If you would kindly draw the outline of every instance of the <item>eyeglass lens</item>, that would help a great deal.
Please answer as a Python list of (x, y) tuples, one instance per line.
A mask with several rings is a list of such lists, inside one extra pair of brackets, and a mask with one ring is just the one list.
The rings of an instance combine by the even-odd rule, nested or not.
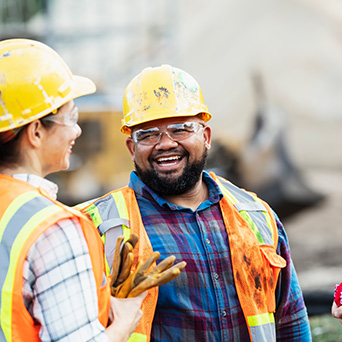
[[(195, 122), (186, 122), (179, 124), (173, 124), (166, 127), (166, 133), (169, 137), (171, 139), (175, 141), (180, 141), (189, 138), (192, 134), (196, 133), (201, 128), (205, 125)], [(153, 145), (159, 142), (160, 138), (163, 133), (159, 128), (155, 127), (154, 128), (144, 129), (138, 130), (132, 133), (132, 137), (135, 143), (139, 143), (145, 145)]]

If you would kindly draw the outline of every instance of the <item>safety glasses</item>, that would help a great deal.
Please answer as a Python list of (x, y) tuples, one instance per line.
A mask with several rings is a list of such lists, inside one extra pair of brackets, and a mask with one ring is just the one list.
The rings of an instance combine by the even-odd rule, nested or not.
[(185, 123), (173, 124), (166, 126), (166, 131), (162, 131), (157, 127), (150, 128), (146, 129), (141, 129), (133, 132), (131, 136), (134, 142), (138, 144), (150, 146), (157, 144), (160, 140), (163, 133), (164, 133), (172, 140), (177, 142), (184, 140), (188, 138), (199, 131), (204, 125), (200, 123), (194, 122), (183, 122)]
[(50, 114), (47, 116), (40, 119), (43, 120), (53, 122), (60, 125), (64, 125), (73, 127), (77, 124), (79, 115), (78, 108), (75, 106), (71, 112), (52, 114)]

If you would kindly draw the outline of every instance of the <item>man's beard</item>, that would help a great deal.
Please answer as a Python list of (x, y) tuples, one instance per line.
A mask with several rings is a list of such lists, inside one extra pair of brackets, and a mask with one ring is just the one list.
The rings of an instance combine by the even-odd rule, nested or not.
[(135, 168), (138, 175), (141, 180), (151, 189), (156, 193), (161, 196), (166, 195), (170, 196), (180, 195), (185, 193), (193, 189), (199, 180), (201, 176), (207, 160), (208, 150), (204, 147), (202, 155), (200, 159), (190, 164), (188, 159), (189, 155), (188, 153), (183, 157), (187, 158), (187, 162), (183, 172), (180, 177), (173, 179), (171, 172), (169, 177), (166, 175), (161, 178), (154, 168), (144, 171), (135, 163)]

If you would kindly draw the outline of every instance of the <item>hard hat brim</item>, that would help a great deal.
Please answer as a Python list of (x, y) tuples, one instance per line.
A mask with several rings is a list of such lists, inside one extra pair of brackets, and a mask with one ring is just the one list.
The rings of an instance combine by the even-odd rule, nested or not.
[(94, 82), (87, 78), (82, 76), (73, 75), (73, 78), (75, 82), (75, 87), (73, 91), (73, 99), (86, 95), (94, 93), (96, 90), (96, 86)]

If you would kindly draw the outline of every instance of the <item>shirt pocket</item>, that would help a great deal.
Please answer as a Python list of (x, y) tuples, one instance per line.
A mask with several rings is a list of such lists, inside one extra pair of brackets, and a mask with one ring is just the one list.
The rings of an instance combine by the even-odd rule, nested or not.
[(276, 253), (274, 246), (270, 245), (260, 245), (261, 252), (264, 256), (265, 267), (265, 271), (267, 274), (269, 281), (268, 283), (269, 285), (266, 293), (269, 312), (275, 312), (276, 306), (275, 295), (275, 291), (277, 284), (278, 279), (281, 269), (286, 267), (286, 260), (282, 257)]

